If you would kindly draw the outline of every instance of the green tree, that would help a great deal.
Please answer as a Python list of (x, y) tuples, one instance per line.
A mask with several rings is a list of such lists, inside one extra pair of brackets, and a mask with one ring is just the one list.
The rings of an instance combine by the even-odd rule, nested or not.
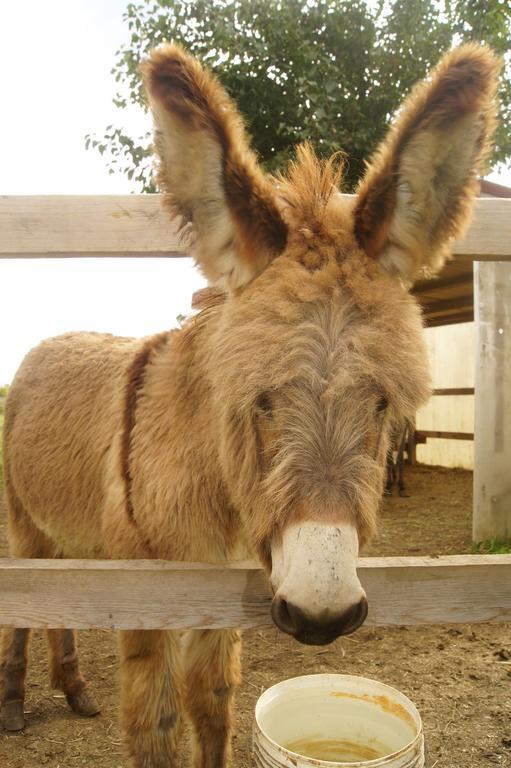
[[(151, 48), (165, 40), (178, 41), (215, 71), (244, 116), (256, 150), (269, 171), (283, 167), (298, 142), (309, 138), (322, 156), (342, 148), (348, 157), (347, 184), (352, 189), (363, 170), (364, 163), (384, 134), (389, 120), (414, 82), (423, 76), (446, 50), (463, 40), (481, 40), (503, 55), (510, 49), (511, 6), (507, 0), (381, 0), (377, 8), (362, 0), (149, 0), (128, 4), (124, 16), (130, 39), (118, 52), (113, 72), (119, 88), (113, 101), (120, 110), (134, 104), (147, 110), (138, 67)], [(136, 181), (141, 191), (154, 191), (151, 180), (150, 133), (137, 137), (127, 135), (122, 128), (109, 126), (103, 137), (87, 136), (86, 145), (106, 155), (110, 172), (120, 171)], [(491, 163), (509, 162), (511, 155), (511, 84), (508, 76), (502, 82), (500, 122)]]

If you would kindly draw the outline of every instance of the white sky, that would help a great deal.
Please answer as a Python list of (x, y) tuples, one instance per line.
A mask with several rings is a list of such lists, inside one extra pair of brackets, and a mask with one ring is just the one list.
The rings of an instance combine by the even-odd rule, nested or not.
[[(116, 88), (110, 73), (116, 51), (127, 36), (121, 16), (128, 0), (0, 0), (0, 84), (4, 112), (0, 118), (0, 194), (128, 194), (134, 187), (122, 176), (109, 176), (101, 156), (84, 148), (84, 134), (102, 131), (109, 124), (119, 125), (119, 114), (111, 101)], [(189, 260), (89, 260), (0, 261), (0, 384), (9, 382), (27, 350), (41, 339), (70, 330), (95, 330), (140, 336), (174, 326), (176, 315), (188, 312), (190, 296), (203, 282)], [(122, 122), (137, 134), (149, 128), (149, 119), (132, 110)], [(511, 172), (489, 177), (511, 186)]]
[[(116, 88), (111, 73), (116, 51), (127, 35), (121, 16), (128, 0), (25, 0), (19, 2), (0, 0), (0, 85), (4, 107), (0, 122), (0, 194), (127, 194), (135, 189), (123, 176), (109, 176), (103, 159), (96, 153), (84, 149), (84, 135), (98, 131), (99, 135), (109, 123), (119, 124), (119, 113), (111, 101)], [(25, 353), (43, 338), (71, 330), (96, 330), (128, 335), (144, 335), (176, 325), (176, 316), (189, 311), (192, 292), (205, 283), (188, 259), (78, 259), (66, 260), (0, 260), (0, 384), (10, 382)], [(149, 118), (133, 112), (124, 122), (132, 131), (141, 132), (150, 128)]]

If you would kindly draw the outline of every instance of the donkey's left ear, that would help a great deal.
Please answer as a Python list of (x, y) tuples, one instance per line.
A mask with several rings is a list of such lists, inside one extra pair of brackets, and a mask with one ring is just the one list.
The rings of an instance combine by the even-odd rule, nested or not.
[(445, 55), (429, 78), (416, 86), (404, 104), (386, 139), (373, 158), (357, 191), (358, 197), (355, 207), (355, 232), (358, 242), (369, 255), (377, 259), (386, 270), (410, 283), (422, 272), (434, 272), (442, 266), (448, 254), (451, 240), (461, 234), (468, 222), (472, 201), (478, 189), (477, 176), (487, 152), (495, 118), (495, 96), (500, 63), (488, 48), (475, 44), (465, 44)]
[(172, 215), (180, 216), (183, 224), (192, 232), (194, 257), (210, 282), (231, 289), (240, 288), (260, 273), (274, 257), (284, 249), (287, 237), (287, 228), (278, 211), (273, 186), (258, 166), (254, 155), (249, 147), (242, 121), (232, 101), (216, 79), (178, 45), (168, 44), (154, 50), (141, 67), (156, 127), (155, 146), (159, 161), (157, 184), (166, 193), (165, 201)]

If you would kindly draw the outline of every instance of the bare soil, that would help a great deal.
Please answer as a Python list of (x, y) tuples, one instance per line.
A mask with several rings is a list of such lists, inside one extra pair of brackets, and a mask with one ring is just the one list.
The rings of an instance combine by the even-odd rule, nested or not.
[[(371, 676), (398, 688), (414, 699), (422, 714), (429, 755), (427, 768), (490, 768), (494, 765), (511, 767), (511, 639), (509, 626), (484, 624), (414, 628), (363, 629), (324, 648), (304, 647), (275, 630), (247, 631), (244, 635), (244, 680), (239, 692), (233, 768), (249, 768), (252, 718), (256, 698), (266, 687), (289, 676), (320, 672), (341, 672)], [(0, 733), (0, 768), (128, 768), (117, 723), (118, 693), (116, 643), (113, 633), (102, 631), (80, 632), (81, 666), (103, 708), (101, 715), (91, 720), (81, 719), (69, 711), (62, 695), (49, 689), (46, 666), (46, 652), (43, 633), (35, 633), (27, 685), (26, 713), (27, 725), (24, 732), (17, 734)], [(384, 498), (379, 536), (363, 554), (404, 555), (469, 553), (470, 549), (472, 475), (468, 471), (418, 467), (408, 471), (409, 498)], [(0, 556), (6, 555), (5, 520), (0, 512)], [(183, 746), (183, 766), (189, 765), (186, 742)]]

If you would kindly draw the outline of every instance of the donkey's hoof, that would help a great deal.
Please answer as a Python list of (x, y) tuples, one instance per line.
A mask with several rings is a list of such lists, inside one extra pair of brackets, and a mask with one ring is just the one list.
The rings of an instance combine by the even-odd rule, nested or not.
[(91, 717), (100, 713), (100, 708), (94, 697), (85, 689), (80, 692), (80, 693), (71, 695), (71, 694), (66, 695), (67, 701), (73, 711), (78, 714), (85, 717)]
[(6, 702), (2, 704), (2, 720), (5, 730), (10, 731), (19, 731), (23, 729), (25, 724), (24, 715), (24, 703), (20, 700), (16, 700), (12, 701)]

